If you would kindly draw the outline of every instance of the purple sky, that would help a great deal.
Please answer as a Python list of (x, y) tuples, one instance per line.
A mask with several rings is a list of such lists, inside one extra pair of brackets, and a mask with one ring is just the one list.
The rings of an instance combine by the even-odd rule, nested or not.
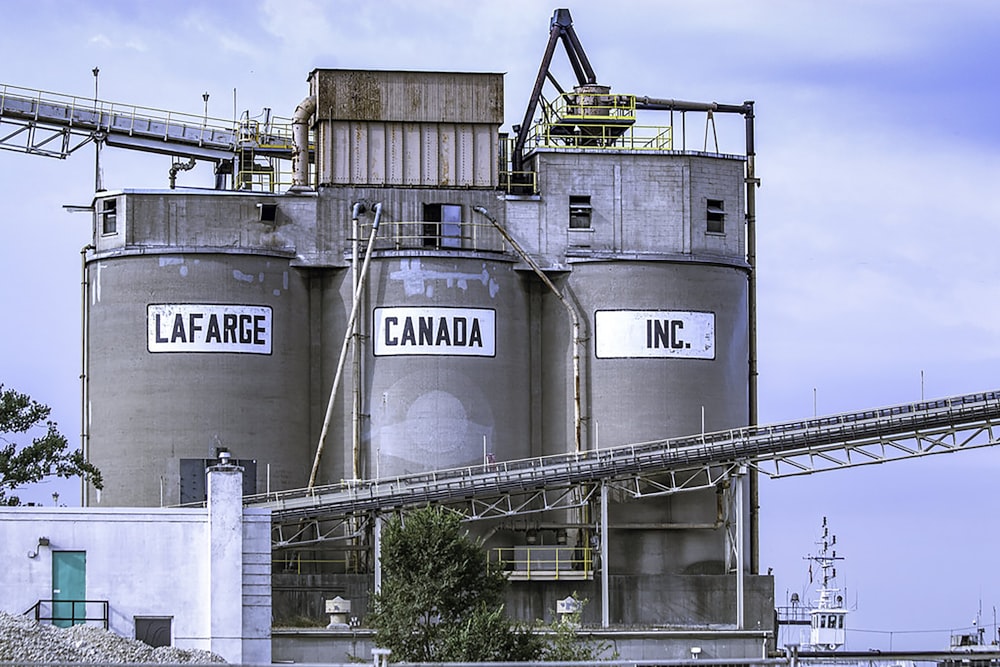
[[(994, 119), (1000, 104), (1000, 4), (987, 0), (807, 3), (790, 1), (652, 1), (615, 3), (569, 2), (577, 31), (601, 82), (620, 93), (731, 103), (757, 101), (759, 314), (761, 422), (773, 422), (813, 415), (844, 411), (988, 389), (1000, 387), (1000, 284), (997, 261), (1000, 226), (1000, 125)], [(102, 99), (201, 115), (208, 91), (210, 116), (231, 119), (234, 107), (256, 114), (265, 106), (286, 117), (307, 93), (306, 76), (315, 66), (506, 72), (507, 125), (519, 122), (545, 45), (553, 6), (531, 0), (387, 2), (153, 2), (12, 0), (3, 4), (5, 54), (0, 83), (92, 97), (96, 65)], [(847, 560), (839, 570), (852, 604), (850, 647), (942, 648), (951, 629), (968, 627), (980, 606), (991, 633), (1000, 586), (993, 562), (998, 543), (992, 488), (1000, 467), (1000, 450), (989, 449), (789, 480), (761, 481), (762, 568), (774, 567), (778, 600), (795, 591), (810, 597), (805, 560), (825, 514)], [(89, 204), (94, 189), (93, 152), (88, 146), (64, 162), (0, 151), (5, 237), (0, 256), (0, 281), (7, 320), (0, 329), (0, 381), (51, 405), (64, 434), (78, 442), (80, 349), (80, 249), (89, 242), (89, 216), (63, 212), (63, 204)], [(102, 157), (106, 187), (167, 187), (168, 158), (109, 150)], [(60, 490), (62, 502), (78, 503), (76, 485), (46, 484), (24, 496), (50, 504), (52, 489)], [(720, 143), (742, 150), (741, 128), (721, 123)], [(180, 185), (211, 186), (211, 175), (201, 168), (181, 174)], [(689, 142), (700, 143), (703, 128), (689, 128)]]

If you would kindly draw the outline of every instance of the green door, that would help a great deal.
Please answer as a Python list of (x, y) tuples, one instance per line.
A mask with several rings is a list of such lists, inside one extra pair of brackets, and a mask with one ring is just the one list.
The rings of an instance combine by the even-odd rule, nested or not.
[(59, 627), (68, 627), (75, 624), (84, 624), (86, 617), (86, 551), (53, 551), (52, 556), (52, 612), (53, 624)]

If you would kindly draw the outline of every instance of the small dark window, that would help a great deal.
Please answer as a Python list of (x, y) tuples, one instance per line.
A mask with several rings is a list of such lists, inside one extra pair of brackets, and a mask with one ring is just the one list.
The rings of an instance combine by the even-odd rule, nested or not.
[(101, 231), (102, 235), (111, 235), (117, 233), (117, 199), (106, 199), (101, 201), (100, 213), (101, 221)]
[(592, 215), (591, 199), (589, 195), (570, 195), (569, 200), (569, 225), (571, 229), (590, 229), (592, 225), (591, 221)]
[(258, 203), (257, 206), (259, 210), (259, 220), (262, 222), (275, 222), (277, 209), (277, 204), (273, 203)]
[(461, 205), (445, 204), (424, 204), (423, 247), (458, 249), (462, 247), (462, 209)]
[(706, 232), (714, 234), (721, 234), (725, 233), (725, 213), (723, 200), (711, 199), (707, 199), (707, 223)]

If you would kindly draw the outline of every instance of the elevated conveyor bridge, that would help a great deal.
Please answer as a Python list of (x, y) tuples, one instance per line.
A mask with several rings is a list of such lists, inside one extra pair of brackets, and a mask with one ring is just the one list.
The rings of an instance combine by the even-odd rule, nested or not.
[[(594, 510), (580, 515), (599, 517), (592, 525), (600, 551), (592, 562), (608, 564), (609, 499), (624, 500), (714, 487), (726, 497), (729, 514), (717, 525), (726, 529), (726, 570), (736, 575), (736, 627), (743, 629), (745, 584), (743, 504), (746, 474), (752, 468), (773, 478), (805, 474), (997, 445), (996, 429), (1000, 421), (1000, 392), (986, 392), (765, 426), (755, 426), (549, 457), (494, 463), (386, 479), (361, 480), (246, 498), (247, 503), (272, 509), (272, 548), (277, 552), (337, 541), (353, 545), (369, 544), (373, 552), (376, 590), (380, 587), (379, 540), (382, 515), (432, 503), (462, 511), (469, 520), (498, 518), (589, 505)], [(594, 567), (584, 578), (600, 574), (602, 627), (610, 626), (610, 589), (609, 566)]]
[[(339, 484), (247, 497), (248, 504), (271, 508), (277, 529), (275, 546), (279, 548), (303, 537), (302, 527), (315, 520), (328, 520), (440, 503), (461, 510), (471, 521), (577, 506), (591, 501), (595, 489), (603, 485), (622, 497), (640, 497), (716, 487), (751, 467), (772, 479), (997, 445), (996, 427), (1000, 421), (1000, 391), (964, 395), (771, 425), (747, 427), (568, 454), (486, 464), (392, 478), (348, 481)], [(294, 536), (280, 529), (281, 525), (293, 527)], [(322, 539), (322, 533), (314, 533), (311, 539)]]
[[(96, 141), (110, 146), (168, 155), (181, 160), (202, 160), (224, 165), (231, 174), (233, 162), (241, 164), (240, 168), (250, 174), (254, 160), (292, 160), (293, 146), (290, 123), (265, 115), (265, 121), (250, 119), (247, 113), (239, 120), (225, 120), (157, 109), (0, 84), (0, 149), (64, 159), (83, 146)], [(244, 187), (251, 181), (247, 178), (233, 180), (237, 187)]]

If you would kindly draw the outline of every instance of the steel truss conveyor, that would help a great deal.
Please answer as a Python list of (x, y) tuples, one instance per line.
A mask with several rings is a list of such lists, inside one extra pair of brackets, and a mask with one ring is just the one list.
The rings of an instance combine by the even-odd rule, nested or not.
[(994, 430), (1000, 422), (1000, 390), (770, 425), (749, 427), (553, 456), (494, 463), (391, 478), (348, 481), (338, 484), (249, 497), (247, 503), (271, 508), (275, 521), (286, 522), (321, 516), (331, 518), (431, 504), (461, 505), (470, 519), (492, 518), (577, 504), (582, 500), (578, 488), (602, 484), (634, 497), (667, 494), (716, 486), (742, 468), (752, 467), (772, 479), (995, 445), (998, 441)]
[[(598, 509), (597, 533), (600, 537), (601, 563), (607, 563), (608, 504), (611, 496), (621, 500), (710, 488), (726, 493), (735, 520), (726, 521), (727, 541), (726, 567), (737, 579), (736, 627), (743, 628), (745, 562), (742, 511), (744, 480), (751, 467), (772, 478), (798, 475), (997, 445), (995, 430), (1000, 423), (1000, 390), (764, 426), (756, 426), (554, 456), (495, 463), (385, 479), (355, 480), (333, 485), (247, 497), (246, 503), (272, 509), (272, 548), (279, 550), (341, 540), (361, 540), (373, 530), (377, 564), (381, 518), (384, 514), (429, 504), (446, 505), (464, 513), (469, 520), (497, 518), (590, 504)], [(610, 624), (608, 567), (600, 567), (602, 627)], [(376, 564), (376, 589), (380, 574)]]
[(213, 161), (219, 163), (231, 161), (243, 152), (252, 151), (256, 154), (291, 159), (292, 151), (291, 132), (272, 131), (249, 119), (239, 122), (141, 107), (0, 84), (0, 148), (63, 159), (82, 146), (96, 140), (112, 146), (164, 154), (182, 158)]

